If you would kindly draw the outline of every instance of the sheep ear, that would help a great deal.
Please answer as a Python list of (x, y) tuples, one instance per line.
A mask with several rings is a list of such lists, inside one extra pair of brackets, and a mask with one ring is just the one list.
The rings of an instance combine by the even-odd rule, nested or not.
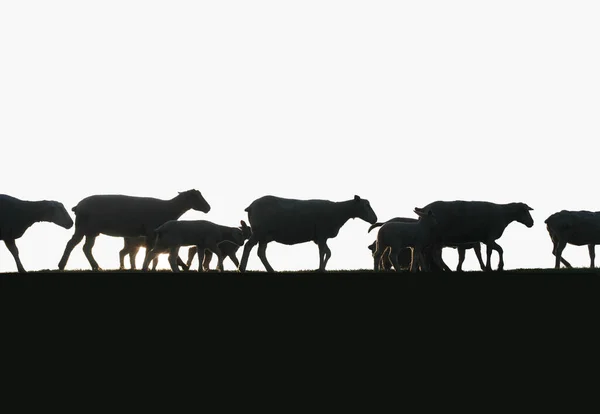
[(240, 223), (242, 227), (242, 228), (247, 227), (247, 225), (244, 220), (241, 220)]
[(359, 201), (362, 199), (357, 195), (355, 195), (354, 198), (355, 201)]
[(527, 209), (530, 211), (533, 211), (533, 208), (532, 208), (528, 206), (527, 205)]

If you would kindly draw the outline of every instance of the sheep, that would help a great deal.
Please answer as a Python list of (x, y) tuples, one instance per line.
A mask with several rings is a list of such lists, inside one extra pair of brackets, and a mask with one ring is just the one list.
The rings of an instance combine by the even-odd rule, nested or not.
[(395, 270), (399, 272), (401, 269), (398, 259), (398, 255), (401, 250), (407, 248), (411, 248), (412, 252), (411, 262), (409, 268), (411, 272), (417, 272), (417, 262), (420, 262), (423, 270), (429, 270), (429, 267), (423, 257), (423, 249), (430, 244), (434, 229), (437, 224), (436, 215), (429, 210), (426, 212), (415, 207), (415, 213), (420, 217), (417, 222), (386, 222), (380, 229), (377, 235), (375, 252), (373, 253), (374, 265), (374, 270), (377, 271), (381, 269), (382, 255), (388, 256), (392, 263)]
[(502, 271), (504, 266), (503, 255), (503, 250), (496, 242), (502, 235), (506, 227), (515, 220), (523, 224), (530, 229), (534, 223), (530, 213), (533, 209), (523, 202), (516, 202), (505, 204), (499, 204), (482, 201), (467, 201), (457, 200), (455, 201), (436, 201), (425, 206), (424, 211), (431, 210), (439, 221), (436, 230), (435, 244), (441, 246), (449, 246), (477, 242), (484, 243), (487, 248), (487, 261), (485, 267), (485, 271), (491, 271), (491, 259), (492, 250), (496, 250), (499, 255), (498, 271)]
[[(147, 249), (146, 238), (145, 236), (141, 236), (137, 237), (124, 237), (124, 247), (119, 253), (120, 265), (119, 270), (124, 270), (124, 260), (125, 256), (129, 255), (130, 261), (131, 269), (136, 269), (136, 265), (135, 260), (140, 247), (143, 247)], [(178, 256), (178, 265), (182, 267), (185, 270), (189, 270), (189, 265), (186, 265)], [(155, 271), (158, 263), (158, 257), (156, 256), (152, 261), (152, 270)]]
[[(239, 266), (239, 262), (235, 254), (240, 247), (234, 243), (228, 241), (224, 241), (218, 244), (224, 257), (229, 257), (236, 267), (237, 269)], [(206, 249), (204, 253), (204, 258), (202, 264), (203, 269), (207, 272), (210, 268), (209, 266), (213, 254), (210, 250)], [(194, 256), (197, 252), (196, 246), (192, 246), (188, 251), (188, 260), (186, 264), (190, 268)], [(251, 235), (251, 228), (247, 225), (242, 227), (244, 234), (244, 240), (247, 240)]]
[(245, 244), (239, 270), (243, 273), (246, 269), (249, 255), (253, 247), (258, 243), (258, 255), (267, 272), (274, 272), (266, 257), (266, 248), (269, 242), (273, 241), (288, 245), (292, 245), (312, 241), (319, 247), (319, 271), (324, 271), (327, 263), (331, 256), (331, 251), (327, 245), (327, 239), (336, 237), (341, 227), (351, 218), (359, 218), (371, 224), (377, 222), (377, 217), (368, 200), (362, 199), (356, 194), (352, 200), (337, 202), (326, 200), (306, 200), (290, 199), (267, 195), (255, 200), (246, 209), (252, 231), (252, 235)]
[(154, 230), (167, 221), (177, 219), (186, 212), (191, 209), (206, 213), (210, 212), (210, 206), (198, 190), (193, 189), (180, 193), (170, 200), (122, 195), (94, 195), (83, 199), (72, 209), (76, 215), (74, 236), (68, 241), (63, 255), (58, 265), (60, 271), (65, 268), (70, 254), (73, 249), (85, 236), (86, 240), (82, 249), (93, 270), (101, 270), (92, 254), (92, 250), (96, 237), (101, 234), (117, 237), (129, 237), (146, 236), (149, 242), (143, 267), (144, 272), (148, 269), (149, 262), (149, 252), (154, 241)]
[(224, 256), (219, 246), (223, 241), (228, 241), (242, 247), (246, 239), (245, 235), (250, 230), (244, 220), (240, 221), (241, 227), (229, 227), (216, 224), (209, 221), (202, 220), (192, 221), (185, 221), (171, 220), (158, 227), (155, 231), (155, 241), (154, 246), (150, 252), (150, 258), (163, 251), (168, 249), (170, 251), (169, 260), (173, 272), (179, 272), (177, 264), (178, 253), (181, 246), (188, 246), (192, 245), (196, 246), (198, 256), (199, 264), (198, 272), (203, 272), (203, 258), (205, 250), (208, 249), (217, 255), (218, 259), (217, 270), (222, 272)]
[(562, 253), (567, 244), (571, 244), (577, 246), (588, 245), (590, 260), (590, 268), (595, 268), (595, 245), (600, 243), (600, 212), (583, 211), (571, 211), (563, 210), (549, 216), (545, 221), (547, 229), (553, 244), (553, 248), (552, 252), (555, 257), (555, 268), (559, 269), (561, 261), (567, 268), (572, 268), (571, 264), (562, 257)]
[[(429, 246), (424, 248), (423, 254), (431, 269), (437, 271), (451, 271), (442, 258), (442, 252), (440, 247), (433, 248)], [(474, 249), (475, 253), (480, 265), (481, 269), (485, 269), (481, 254), (481, 244), (478, 242), (474, 243), (467, 243), (448, 245), (442, 246), (458, 249), (459, 259), (456, 271), (461, 272), (465, 257), (466, 250), (470, 249)], [(398, 252), (398, 261), (401, 267), (405, 268), (409, 267), (411, 259), (411, 252), (407, 249), (403, 249)], [(395, 217), (383, 223), (379, 222), (375, 223), (369, 227), (368, 232), (375, 228), (380, 227), (385, 223), (394, 222), (404, 222), (413, 223), (419, 221), (415, 218)], [(382, 265), (386, 270), (390, 269), (392, 265), (390, 261), (385, 261)], [(372, 253), (375, 251), (376, 240), (368, 247)], [(438, 267), (437, 262), (443, 267)], [(432, 255), (436, 257), (434, 261)]]
[(66, 210), (63, 204), (57, 201), (48, 200), (38, 201), (29, 201), (23, 200), (4, 194), (0, 194), (0, 240), (3, 240), (14, 259), (19, 273), (26, 273), (19, 257), (19, 251), (16, 245), (15, 241), (21, 237), (31, 225), (37, 222), (52, 222), (66, 229), (70, 229), (73, 225), (73, 221)]

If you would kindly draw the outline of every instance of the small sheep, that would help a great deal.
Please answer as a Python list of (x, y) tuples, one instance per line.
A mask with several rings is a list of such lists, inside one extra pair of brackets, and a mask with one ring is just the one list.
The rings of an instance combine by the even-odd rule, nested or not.
[[(425, 270), (429, 269), (428, 263), (423, 256), (423, 249), (427, 246), (431, 244), (433, 229), (437, 223), (434, 214), (429, 210), (426, 212), (415, 207), (414, 211), (420, 218), (416, 223), (404, 222), (390, 222), (383, 225), (378, 232), (376, 243), (376, 249), (373, 255), (374, 261), (374, 270), (379, 271), (381, 266), (382, 255), (388, 256), (397, 272), (401, 270), (398, 260), (398, 255), (402, 249), (409, 247), (412, 249), (412, 258), (410, 266), (410, 272), (417, 272), (417, 262), (421, 263), (422, 268)], [(384, 261), (387, 260), (384, 256)]]
[(240, 228), (219, 225), (206, 220), (188, 221), (171, 220), (162, 225), (155, 230), (155, 244), (150, 253), (150, 259), (154, 258), (155, 255), (169, 249), (169, 262), (174, 273), (179, 271), (177, 261), (179, 250), (181, 246), (196, 246), (199, 262), (198, 272), (203, 272), (203, 260), (206, 248), (216, 254), (218, 258), (217, 270), (222, 272), (223, 268), (224, 255), (219, 245), (224, 241), (228, 241), (242, 247), (246, 239), (245, 236), (250, 229), (242, 219)]
[[(229, 257), (236, 267), (237, 269), (239, 266), (239, 262), (236, 256), (236, 253), (240, 247), (234, 243), (228, 241), (224, 241), (218, 244), (224, 257)], [(206, 249), (204, 253), (204, 259), (202, 263), (202, 268), (206, 271), (210, 270), (210, 262), (212, 258), (213, 254), (210, 250)], [(188, 268), (190, 267), (194, 257), (197, 252), (196, 246), (192, 246), (188, 251), (188, 259), (186, 264)], [(243, 229), (244, 235), (244, 239), (247, 240), (252, 234), (250, 226), (244, 226)]]

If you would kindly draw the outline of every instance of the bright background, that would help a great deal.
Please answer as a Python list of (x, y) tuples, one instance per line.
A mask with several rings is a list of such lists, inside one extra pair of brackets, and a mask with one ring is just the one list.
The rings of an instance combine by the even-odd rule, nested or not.
[[(248, 218), (244, 210), (254, 199), (267, 194), (300, 199), (319, 198), (342, 201), (357, 195), (369, 199), (380, 220), (401, 216), (415, 217), (413, 208), (437, 200), (483, 200), (501, 203), (521, 201), (533, 206), (534, 228), (512, 223), (499, 241), (505, 252), (506, 269), (552, 267), (551, 243), (543, 221), (554, 212), (564, 209), (600, 210), (600, 199), (595, 184), (598, 173), (598, 152), (593, 144), (600, 135), (600, 3), (596, 1), (445, 1), (333, 1), (329, 0), (275, 1), (33, 1), (22, 0), (0, 2), (0, 192), (28, 200), (60, 200), (69, 210), (87, 195), (109, 193), (171, 198), (179, 191), (197, 188), (212, 206), (211, 213), (187, 212), (181, 219), (205, 219), (233, 226)], [(35, 223), (17, 243), (27, 270), (55, 269), (72, 232), (50, 223)], [(368, 246), (376, 237), (366, 232), (369, 225), (358, 219), (349, 221), (329, 244), (333, 254), (327, 269), (357, 269), (373, 267)], [(275, 270), (317, 269), (318, 249), (312, 242), (291, 247), (270, 243), (266, 254)], [(99, 236), (93, 252), (102, 268), (116, 268), (123, 239)], [(576, 266), (589, 266), (586, 247), (566, 247), (565, 256)], [(72, 253), (66, 269), (89, 268), (80, 243)], [(17, 270), (11, 254), (0, 245), (0, 272)], [(453, 268), (457, 264), (457, 251), (447, 248), (443, 258)], [(468, 251), (464, 269), (479, 269), (473, 251)], [(254, 248), (247, 269), (263, 270)], [(160, 268), (168, 267), (166, 257), (161, 257)], [(225, 269), (235, 268), (226, 260)]]

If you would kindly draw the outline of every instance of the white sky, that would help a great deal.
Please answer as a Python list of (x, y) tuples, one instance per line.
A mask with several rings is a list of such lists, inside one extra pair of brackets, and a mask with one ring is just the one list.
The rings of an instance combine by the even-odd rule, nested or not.
[[(296, 198), (350, 199), (356, 194), (369, 199), (380, 221), (397, 216), (415, 217), (412, 208), (437, 200), (483, 200), (503, 203), (521, 200), (533, 207), (534, 228), (512, 223), (499, 241), (505, 252), (506, 269), (552, 267), (551, 243), (543, 221), (554, 212), (564, 209), (600, 210), (600, 199), (593, 185), (598, 169), (598, 156), (592, 144), (600, 137), (600, 3), (596, 1), (348, 1), (147, 1), (1, 1), (0, 5), (0, 192), (28, 200), (54, 199), (63, 202), (68, 210), (88, 195), (110, 193), (172, 198), (180, 191), (197, 188), (212, 206), (210, 213), (187, 212), (182, 219), (205, 219), (232, 226), (248, 218), (244, 210), (254, 199), (267, 194)], [(37, 223), (17, 243), (26, 270), (55, 269), (72, 232), (50, 223)], [(360, 219), (349, 221), (329, 244), (333, 254), (327, 269), (356, 269), (373, 267), (368, 246), (376, 237)], [(275, 270), (317, 269), (318, 249), (312, 242), (290, 247), (271, 242), (266, 253)], [(116, 268), (123, 239), (99, 236), (93, 253), (103, 269)], [(565, 256), (576, 266), (589, 266), (587, 247), (566, 247)], [(80, 243), (72, 253), (66, 269), (89, 268)], [(16, 271), (13, 257), (0, 245), (0, 271)], [(457, 251), (446, 248), (443, 259), (453, 268), (457, 265)], [(247, 269), (264, 270), (254, 248)], [(473, 251), (468, 251), (464, 269), (479, 269)], [(158, 266), (169, 267), (165, 256)], [(225, 269), (235, 268), (227, 259)]]

